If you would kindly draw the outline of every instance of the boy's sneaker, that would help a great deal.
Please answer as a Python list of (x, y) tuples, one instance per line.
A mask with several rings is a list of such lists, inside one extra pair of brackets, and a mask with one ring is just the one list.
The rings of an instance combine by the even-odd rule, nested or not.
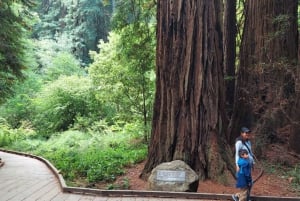
[(233, 193), (232, 197), (234, 201), (239, 201), (239, 198), (234, 194)]

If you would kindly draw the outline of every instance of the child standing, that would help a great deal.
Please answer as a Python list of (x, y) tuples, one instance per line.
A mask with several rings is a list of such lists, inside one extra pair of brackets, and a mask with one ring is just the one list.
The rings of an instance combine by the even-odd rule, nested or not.
[(232, 194), (232, 198), (236, 201), (249, 201), (250, 195), (250, 190), (252, 186), (251, 166), (251, 164), (249, 158), (249, 154), (247, 150), (245, 149), (240, 149), (239, 152), (239, 157), (238, 162), (239, 170), (237, 173), (237, 178), (236, 187), (242, 190), (240, 192), (233, 195)]

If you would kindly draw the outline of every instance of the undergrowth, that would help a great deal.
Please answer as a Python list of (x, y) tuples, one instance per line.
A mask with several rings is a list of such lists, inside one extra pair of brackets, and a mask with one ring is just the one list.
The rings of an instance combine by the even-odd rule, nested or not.
[(287, 166), (280, 164), (272, 164), (264, 161), (264, 170), (268, 173), (276, 174), (277, 175), (288, 180), (289, 180), (290, 183), (292, 188), (296, 190), (300, 196), (300, 165), (296, 165), (293, 167)]
[(146, 159), (147, 145), (141, 141), (136, 139), (143, 138), (121, 132), (117, 133), (112, 132), (107, 134), (93, 133), (86, 133), (78, 131), (67, 131), (62, 133), (58, 133), (54, 135), (49, 139), (31, 139), (29, 138), (17, 140), (4, 148), (29, 153), (43, 157), (50, 161), (60, 172), (68, 184), (73, 185), (75, 184), (77, 180), (84, 180), (87, 185), (91, 186), (98, 182), (110, 182), (115, 180), (117, 176), (123, 174), (126, 166), (132, 165)]

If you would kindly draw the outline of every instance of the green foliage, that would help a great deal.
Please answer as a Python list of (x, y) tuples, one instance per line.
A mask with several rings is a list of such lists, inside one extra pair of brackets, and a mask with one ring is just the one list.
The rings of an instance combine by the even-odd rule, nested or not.
[(108, 184), (107, 187), (108, 190), (119, 189), (123, 189), (124, 191), (124, 189), (128, 190), (130, 188), (130, 184), (128, 179), (127, 177), (123, 179), (121, 183), (122, 184)]
[(155, 1), (149, 0), (134, 0), (130, 1), (124, 0), (116, 0), (116, 11), (113, 16), (112, 21), (112, 25), (114, 29), (120, 30), (131, 24), (134, 24), (138, 22), (142, 22), (146, 24), (151, 23), (151, 21), (155, 21), (156, 4)]
[(262, 163), (266, 172), (271, 173), (277, 175), (282, 175), (282, 177), (287, 179), (290, 180), (291, 184), (291, 186), (295, 189), (299, 191), (300, 189), (300, 171), (299, 164), (293, 165), (290, 164), (289, 161), (279, 160), (274, 163), (270, 163), (265, 161)]
[(272, 19), (272, 23), (275, 28), (276, 26), (276, 32), (268, 36), (269, 40), (274, 40), (272, 39), (278, 38), (285, 37), (287, 33), (289, 30), (290, 25), (291, 21), (292, 21), (291, 16), (282, 14), (280, 15), (278, 15)]
[(35, 94), (40, 88), (42, 83), (40, 78), (34, 73), (31, 71), (25, 71), (24, 75), (26, 79), (24, 81), (20, 81), (12, 88), (14, 95), (7, 99), (5, 103), (0, 107), (0, 118), (1, 116), (6, 119), (9, 124), (14, 128), (18, 127), (20, 126), (22, 121), (29, 121), (32, 116), (33, 110), (34, 110), (32, 106), (32, 99), (35, 95)]
[[(59, 38), (54, 39), (56, 40), (51, 39), (47, 39), (33, 40), (34, 45), (35, 57), (38, 63), (39, 67), (39, 73), (44, 74), (48, 67), (54, 66), (53, 61), (56, 60), (64, 55), (72, 54), (71, 53), (71, 48), (72, 40), (66, 37), (61, 37)], [(71, 56), (69, 56), (68, 63), (73, 63), (73, 65), (77, 65), (78, 61), (74, 61), (74, 58)]]
[(80, 64), (79, 62), (72, 54), (64, 52), (60, 52), (62, 53), (57, 54), (57, 56), (53, 58), (52, 63), (46, 68), (46, 72), (45, 72), (47, 81), (48, 80), (55, 80), (64, 75), (67, 76), (75, 75), (82, 76), (84, 75), (84, 72), (82, 68), (80, 68)]
[(30, 124), (27, 123), (29, 122), (23, 122), (21, 126), (17, 129), (13, 129), (8, 123), (5, 118), (0, 117), (0, 147), (7, 146), (9, 146), (16, 142), (20, 140), (24, 140), (25, 139), (35, 135), (36, 134), (34, 130), (32, 129)]
[(122, 64), (123, 68), (126, 67), (126, 75), (120, 77), (122, 83), (124, 87), (123, 89), (123, 93), (128, 94), (129, 100), (124, 105), (128, 105), (131, 107), (125, 107), (125, 113), (135, 117), (142, 120), (144, 124), (144, 136), (146, 141), (149, 134), (149, 122), (151, 121), (152, 113), (153, 97), (155, 86), (154, 82), (155, 78), (154, 68), (155, 64), (155, 48), (156, 44), (155, 37), (155, 29), (156, 23), (155, 18), (156, 6), (155, 2), (148, 0), (131, 1), (117, 0), (116, 3), (116, 11), (112, 21), (114, 29), (120, 36), (119, 42), (116, 47), (121, 50), (118, 54), (118, 58)]
[(30, 1), (26, 0), (20, 1), (4, 0), (0, 2), (0, 42), (0, 102), (3, 102), (5, 97), (11, 93), (11, 88), (17, 80), (18, 78), (22, 77), (22, 70), (25, 69), (25, 53), (27, 49), (25, 36), (26, 21), (27, 17), (26, 13), (28, 13), (27, 6), (31, 5)]
[(109, 135), (92, 133), (85, 133), (77, 131), (69, 131), (53, 135), (46, 141), (40, 140), (38, 143), (37, 140), (31, 140), (32, 144), (27, 140), (15, 143), (11, 148), (20, 151), (26, 150), (28, 152), (45, 157), (54, 164), (69, 182), (74, 182), (80, 178), (86, 178), (87, 182), (92, 183), (102, 181), (113, 181), (116, 177), (124, 172), (124, 167), (141, 161), (145, 159), (147, 148), (145, 144), (133, 142), (131, 140), (132, 138), (130, 134), (120, 133), (110, 133)]
[(148, 35), (149, 38), (144, 41), (137, 37), (133, 34), (133, 26), (120, 32), (133, 38), (127, 37), (127, 43), (121, 41), (120, 35), (112, 32), (109, 36), (109, 42), (105, 43), (102, 39), (98, 46), (101, 51), (99, 53), (91, 52), (91, 55), (94, 61), (89, 68), (89, 72), (94, 84), (98, 89), (97, 94), (97, 98), (102, 101), (112, 104), (116, 109), (118, 113), (118, 118), (127, 122), (134, 121), (137, 119), (143, 119), (145, 125), (150, 121), (151, 117), (152, 105), (154, 90), (154, 81), (155, 77), (154, 72), (154, 43), (151, 43), (151, 34)]
[(123, 97), (122, 92), (118, 89), (123, 86), (119, 78), (122, 74), (125, 74), (126, 70), (122, 67), (121, 63), (118, 62), (119, 60), (117, 52), (117, 44), (119, 40), (119, 36), (117, 34), (111, 33), (109, 37), (109, 43), (106, 43), (101, 39), (98, 46), (101, 51), (98, 55), (96, 52), (91, 52), (91, 56), (94, 61), (89, 68), (89, 74), (92, 79), (95, 86), (97, 86), (97, 97), (101, 100), (105, 102), (111, 102), (116, 108), (120, 108), (122, 106), (118, 103), (123, 100), (119, 97)]
[(14, 140), (15, 142), (16, 136), (16, 135), (11, 128), (3, 118), (0, 118), (0, 147), (5, 146), (11, 144)]
[(296, 189), (300, 190), (300, 169), (299, 165), (296, 165), (294, 168), (290, 168), (292, 169), (287, 172), (287, 173), (290, 178), (292, 178), (292, 184)]
[(236, 12), (237, 19), (237, 23), (236, 28), (237, 28), (236, 45), (236, 66), (238, 66), (240, 61), (239, 60), (240, 49), (243, 32), (244, 28), (245, 16), (245, 0), (238, 0), (237, 3), (236, 7), (237, 13)]
[(67, 38), (71, 42), (66, 45), (71, 46), (72, 52), (78, 59), (82, 61), (82, 66), (90, 62), (88, 55), (89, 49), (95, 50), (97, 42), (100, 38), (105, 40), (110, 26), (110, 20), (112, 9), (110, 5), (104, 5), (101, 0), (83, 0), (79, 1), (67, 0), (58, 0), (56, 1), (43, 1), (39, 6), (37, 10), (40, 16), (41, 20), (34, 28), (33, 37), (40, 39), (49, 39), (62, 40), (59, 38)]
[(49, 83), (44, 86), (41, 91), (34, 100), (34, 105), (36, 109), (36, 113), (34, 119), (34, 125), (40, 133), (47, 137), (52, 133), (66, 130), (74, 124), (76, 117), (81, 116), (88, 116), (93, 113), (96, 116), (101, 119), (102, 118), (101, 111), (101, 106), (99, 102), (95, 100), (92, 88), (91, 82), (88, 77), (68, 76), (70, 77), (62, 76), (57, 80)]

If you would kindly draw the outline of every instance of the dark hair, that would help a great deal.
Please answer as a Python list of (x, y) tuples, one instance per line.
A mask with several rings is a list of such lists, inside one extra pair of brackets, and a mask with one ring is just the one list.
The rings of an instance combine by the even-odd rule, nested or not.
[(239, 152), (239, 156), (240, 156), (246, 153), (247, 155), (248, 153), (249, 152), (245, 149), (240, 149)]

